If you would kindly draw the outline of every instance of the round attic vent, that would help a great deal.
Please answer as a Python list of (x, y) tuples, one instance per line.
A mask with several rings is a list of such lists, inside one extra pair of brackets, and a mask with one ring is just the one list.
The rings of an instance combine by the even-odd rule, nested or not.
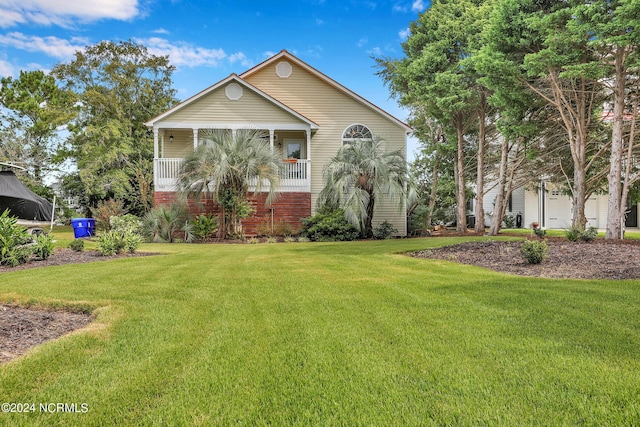
[(229, 100), (238, 100), (242, 97), (243, 93), (243, 88), (237, 83), (231, 83), (225, 87), (225, 94)]
[(282, 61), (278, 63), (276, 67), (276, 71), (277, 75), (281, 78), (288, 78), (292, 73), (292, 67), (289, 63), (285, 61)]

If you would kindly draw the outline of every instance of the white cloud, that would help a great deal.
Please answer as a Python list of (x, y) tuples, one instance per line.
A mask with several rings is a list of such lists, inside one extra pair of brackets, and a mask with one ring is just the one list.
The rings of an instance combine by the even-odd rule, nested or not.
[(171, 64), (180, 67), (210, 66), (215, 67), (222, 65), (223, 61), (227, 61), (232, 64), (238, 62), (245, 66), (251, 66), (251, 62), (247, 59), (244, 53), (240, 52), (229, 55), (222, 49), (209, 49), (195, 46), (185, 42), (171, 42), (165, 39), (157, 37), (152, 37), (145, 39), (134, 39), (135, 42), (145, 45), (150, 53), (160, 56), (164, 56), (168, 55)]
[(412, 5), (412, 11), (419, 12), (425, 11), (426, 7), (423, 0), (415, 0)]
[(368, 40), (369, 39), (362, 37), (357, 43), (357, 47), (362, 47), (367, 44)]
[(368, 53), (377, 56), (381, 56), (383, 53), (382, 49), (379, 47), (374, 47), (374, 48), (368, 51)]
[(0, 4), (0, 26), (5, 28), (24, 23), (35, 23), (45, 25), (69, 26), (75, 21), (88, 22), (103, 19), (129, 20), (139, 15), (138, 0), (84, 0), (80, 1), (58, 0), (3, 0)]
[(232, 64), (236, 62), (239, 62), (242, 66), (247, 67), (251, 67), (253, 66), (253, 62), (248, 59), (244, 53), (240, 52), (236, 53), (229, 56), (229, 62)]
[(40, 52), (52, 57), (60, 59), (67, 59), (73, 57), (74, 53), (79, 50), (83, 50), (88, 43), (85, 39), (75, 38), (67, 40), (51, 36), (43, 37), (26, 35), (19, 32), (12, 32), (5, 35), (0, 35), (0, 46), (6, 46), (31, 52)]
[(161, 28), (151, 31), (156, 34), (167, 34), (171, 33), (167, 30), (163, 28)]
[(407, 7), (399, 4), (395, 4), (392, 9), (393, 12), (401, 13), (405, 13), (408, 11)]
[(15, 69), (12, 64), (6, 61), (2, 60), (0, 60), (0, 77), (7, 77), (14, 76), (15, 70)]
[(406, 40), (411, 34), (409, 27), (399, 31), (399, 36), (401, 40)]

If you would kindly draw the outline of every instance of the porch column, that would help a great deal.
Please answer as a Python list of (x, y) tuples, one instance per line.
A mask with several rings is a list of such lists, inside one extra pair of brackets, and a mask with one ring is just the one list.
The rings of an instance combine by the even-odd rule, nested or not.
[(273, 153), (274, 150), (274, 131), (273, 129), (269, 129), (269, 136), (270, 144), (270, 148)]
[(154, 127), (153, 131), (154, 143), (154, 159), (159, 157), (159, 131), (158, 129)]
[(306, 156), (307, 160), (306, 165), (306, 176), (308, 181), (310, 182), (311, 176), (311, 131), (312, 130), (308, 129), (305, 131), (306, 135)]
[(193, 133), (193, 143), (194, 151), (197, 149), (198, 145), (198, 133), (199, 129), (198, 128), (194, 128), (192, 129)]

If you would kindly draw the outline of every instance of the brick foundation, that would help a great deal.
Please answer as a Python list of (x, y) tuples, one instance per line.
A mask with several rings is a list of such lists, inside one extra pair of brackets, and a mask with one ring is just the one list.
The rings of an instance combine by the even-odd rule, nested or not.
[[(242, 223), (245, 235), (250, 237), (257, 235), (259, 230), (271, 230), (273, 208), (273, 220), (274, 228), (278, 228), (278, 223), (287, 223), (294, 232), (301, 227), (300, 219), (311, 215), (311, 193), (301, 192), (284, 192), (279, 194), (272, 206), (265, 206), (266, 194), (261, 194), (249, 197), (249, 201), (254, 209), (254, 214), (250, 217), (243, 219)], [(218, 206), (211, 201), (204, 203), (189, 198), (188, 202), (190, 213), (196, 215), (203, 213), (218, 214)], [(154, 192), (154, 206), (168, 206), (177, 199), (177, 192)]]

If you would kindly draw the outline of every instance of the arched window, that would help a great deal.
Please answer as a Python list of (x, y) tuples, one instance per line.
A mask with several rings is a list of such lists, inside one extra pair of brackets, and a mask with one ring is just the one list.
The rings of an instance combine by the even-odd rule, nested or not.
[(356, 140), (372, 140), (372, 134), (370, 130), (365, 126), (361, 124), (353, 124), (346, 129), (343, 134), (343, 144), (348, 144)]

